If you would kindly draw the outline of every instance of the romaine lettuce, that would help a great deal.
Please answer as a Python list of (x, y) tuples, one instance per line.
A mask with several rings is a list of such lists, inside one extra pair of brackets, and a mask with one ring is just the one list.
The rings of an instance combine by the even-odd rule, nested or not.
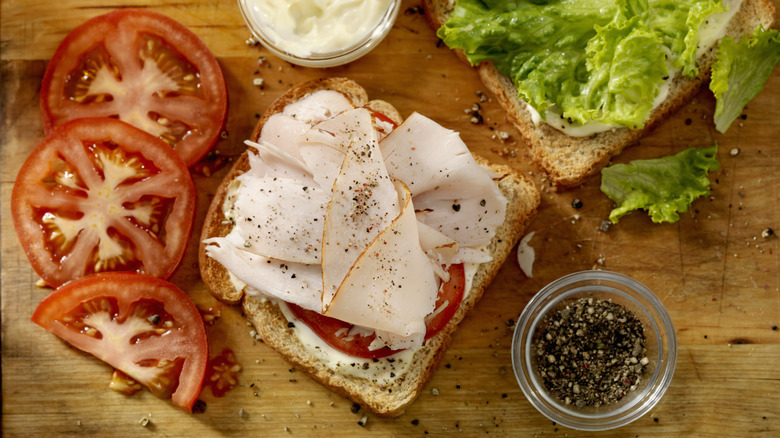
[(725, 10), (721, 0), (458, 0), (446, 24), (438, 30), (438, 35), (449, 47), (461, 49), (472, 64), (491, 59), (502, 73), (513, 80), (520, 98), (532, 105), (544, 118), (549, 107), (553, 107), (565, 117), (583, 124), (591, 120), (634, 128), (643, 126), (648, 118), (661, 85), (668, 77), (667, 62), (690, 77), (697, 74), (695, 59), (699, 26), (710, 14)]
[(602, 170), (601, 191), (617, 204), (608, 217), (612, 223), (617, 223), (620, 218), (634, 210), (643, 209), (647, 211), (654, 223), (667, 222), (673, 223), (679, 220), (679, 213), (686, 212), (694, 200), (709, 193), (708, 171), (719, 169), (719, 164), (716, 158), (717, 144), (710, 147), (689, 148), (677, 154), (655, 159), (637, 160), (627, 164), (616, 164)]
[(760, 26), (750, 37), (743, 37), (738, 44), (730, 36), (721, 40), (716, 56), (716, 61), (712, 68), (710, 87), (716, 98), (716, 108), (714, 116), (716, 129), (723, 134), (740, 113), (745, 105), (760, 92), (775, 66), (780, 60), (780, 37), (777, 30), (765, 30)]

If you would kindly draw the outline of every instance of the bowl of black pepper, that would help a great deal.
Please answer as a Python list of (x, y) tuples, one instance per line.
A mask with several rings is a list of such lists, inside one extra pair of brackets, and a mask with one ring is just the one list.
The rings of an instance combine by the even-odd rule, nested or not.
[(535, 408), (556, 423), (573, 429), (593, 431), (613, 429), (627, 424), (643, 416), (659, 402), (672, 380), (677, 356), (677, 344), (675, 330), (670, 316), (658, 297), (644, 285), (632, 278), (616, 272), (595, 270), (577, 272), (555, 280), (537, 293), (522, 312), (514, 333), (512, 348), (512, 361), (515, 374), (523, 392)]

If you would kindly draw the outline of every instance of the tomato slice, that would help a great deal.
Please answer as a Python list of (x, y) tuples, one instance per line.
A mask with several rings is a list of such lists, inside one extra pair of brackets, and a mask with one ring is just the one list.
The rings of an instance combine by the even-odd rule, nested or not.
[(383, 113), (368, 107), (367, 107), (371, 112), (374, 118), (380, 121), (390, 124), (392, 126), (392, 130), (398, 127), (398, 124), (388, 116)]
[(17, 235), (34, 269), (47, 284), (56, 287), (70, 280), (103, 271), (135, 271), (162, 278), (170, 276), (182, 258), (190, 235), (196, 203), (194, 185), (187, 168), (178, 156), (160, 140), (123, 122), (108, 118), (74, 120), (56, 129), (36, 147), (21, 168), (12, 191), (11, 210)]
[(201, 390), (208, 360), (208, 346), (204, 324), (196, 307), (185, 293), (167, 281), (140, 274), (113, 272), (93, 275), (68, 283), (57, 289), (39, 304), (32, 317), (32, 321), (78, 348), (97, 357), (147, 387), (157, 396), (172, 399), (173, 404), (187, 410), (191, 410)]
[(188, 166), (193, 165), (209, 151), (219, 137), (227, 114), (227, 92), (224, 78), (217, 60), (202, 41), (183, 25), (163, 15), (146, 10), (122, 9), (90, 19), (73, 30), (62, 42), (47, 66), (41, 88), (41, 102), (44, 125), (47, 133), (66, 121), (87, 117), (111, 117), (123, 120), (160, 138), (174, 148)]
[[(288, 307), (296, 317), (310, 328), (328, 345), (340, 351), (353, 356), (374, 359), (385, 357), (400, 351), (390, 349), (386, 347), (371, 351), (369, 347), (375, 338), (374, 334), (367, 336), (359, 334), (349, 334), (352, 324), (288, 303)], [(463, 264), (456, 264), (449, 267), (450, 280), (442, 283), (439, 290), (434, 312), (426, 320), (426, 340), (436, 335), (446, 326), (457, 311), (463, 299), (465, 288), (465, 272)]]
[(386, 347), (370, 351), (369, 347), (375, 338), (374, 334), (367, 336), (356, 334), (350, 335), (349, 332), (353, 325), (343, 321), (288, 303), (288, 306), (295, 317), (305, 324), (327, 344), (337, 350), (353, 356), (374, 359), (385, 357), (394, 354), (398, 350), (392, 350)]
[(448, 324), (459, 308), (464, 295), (466, 282), (464, 264), (454, 264), (449, 267), (448, 271), (450, 275), (449, 281), (442, 283), (438, 294), (434, 312), (426, 318), (426, 334), (425, 339), (429, 339), (437, 334)]

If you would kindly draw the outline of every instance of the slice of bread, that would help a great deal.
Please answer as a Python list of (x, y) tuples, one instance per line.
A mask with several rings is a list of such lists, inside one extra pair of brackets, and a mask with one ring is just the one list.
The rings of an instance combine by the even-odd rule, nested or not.
[[(678, 75), (671, 85), (667, 99), (654, 109), (647, 124), (641, 129), (620, 128), (586, 137), (571, 137), (544, 123), (535, 125), (525, 102), (518, 98), (518, 92), (510, 79), (499, 72), (492, 62), (486, 60), (476, 67), (483, 83), (495, 96), (508, 115), (508, 119), (517, 127), (530, 147), (532, 158), (539, 167), (546, 172), (556, 188), (568, 188), (577, 186), (606, 166), (612, 157), (620, 153), (624, 148), (636, 144), (643, 135), (692, 99), (709, 79), (710, 70), (715, 58), (715, 50), (711, 49), (703, 54), (696, 62), (700, 72), (694, 79)], [(727, 26), (726, 35), (736, 38), (751, 33), (760, 25), (767, 29), (775, 23), (775, 9), (770, 0), (744, 0), (739, 10)], [(447, 20), (454, 7), (455, 0), (423, 0), (427, 21), (434, 30), (438, 30)], [(462, 52), (456, 51), (461, 59), (466, 60)]]
[[(275, 349), (298, 368), (306, 372), (323, 385), (382, 416), (397, 416), (402, 414), (410, 403), (416, 398), (432, 375), (450, 341), (451, 335), (468, 311), (473, 308), (508, 256), (535, 212), (541, 198), (533, 183), (508, 166), (489, 165), (483, 158), (475, 157), (480, 164), (490, 168), (499, 178), (496, 183), (509, 202), (504, 222), (499, 228), (488, 249), (493, 258), (491, 262), (480, 265), (473, 279), (471, 289), (458, 311), (445, 328), (415, 352), (409, 368), (389, 385), (382, 385), (365, 378), (343, 374), (333, 369), (306, 349), (294, 333), (279, 306), (272, 301), (243, 294), (242, 290), (235, 290), (228, 273), (220, 264), (205, 254), (205, 245), (201, 243), (199, 254), (202, 279), (213, 295), (224, 302), (242, 304), (246, 316), (252, 323), (265, 343)], [(252, 135), (253, 140), (257, 139), (264, 124), (272, 114), (279, 112), (288, 104), (318, 90), (327, 89), (340, 91), (350, 98), (355, 106), (368, 105), (398, 122), (402, 120), (397, 111), (385, 101), (369, 101), (364, 90), (354, 82), (343, 78), (327, 78), (301, 84), (287, 92), (272, 104), (261, 118)], [(201, 240), (226, 235), (232, 227), (224, 219), (222, 207), (229, 183), (248, 168), (247, 153), (243, 153), (223, 180), (210, 206), (203, 228)]]

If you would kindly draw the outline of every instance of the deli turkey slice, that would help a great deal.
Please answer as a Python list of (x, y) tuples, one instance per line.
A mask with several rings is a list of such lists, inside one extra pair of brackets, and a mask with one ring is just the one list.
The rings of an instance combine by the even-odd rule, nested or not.
[(340, 171), (333, 184), (331, 199), (327, 209), (323, 238), (323, 313), (325, 313), (349, 271), (373, 239), (393, 221), (401, 213), (396, 189), (388, 174), (379, 149), (376, 131), (374, 131), (369, 110), (358, 108), (342, 114), (336, 118), (342, 123), (337, 130), (346, 138), (341, 139), (344, 143), (349, 142)]
[(295, 102), (285, 107), (282, 112), (272, 115), (265, 124), (258, 141), (271, 143), (296, 158), (300, 158), (298, 150), (300, 136), (306, 133), (312, 125), (332, 117), (337, 114), (354, 108), (351, 102), (341, 93), (334, 91), (322, 91)]
[(507, 203), (488, 171), (477, 163), (457, 132), (447, 129), (430, 119), (417, 113), (413, 113), (381, 142), (381, 149), (390, 175), (405, 182), (412, 192), (416, 209), (425, 213), (420, 216), (423, 222), (457, 241), (464, 250), (459, 257), (463, 261), (484, 262), (468, 256), (473, 253), (464, 247), (479, 247), (488, 244), (495, 234), (495, 228), (504, 221)]
[(241, 177), (241, 181), (247, 189), (240, 191), (233, 208), (236, 213), (234, 232), (243, 238), (242, 244), (247, 252), (281, 260), (306, 264), (320, 264), (323, 229), (323, 220), (330, 195), (314, 185), (291, 179), (273, 178), (268, 176), (259, 178), (246, 174)]
[(212, 238), (205, 241), (208, 245), (206, 249), (207, 255), (218, 261), (229, 270), (234, 277), (248, 286), (243, 288), (244, 292), (250, 295), (262, 294), (263, 296), (275, 298), (298, 305), (306, 309), (319, 312), (321, 308), (321, 271), (319, 265), (311, 265), (297, 264), (254, 254), (243, 250), (239, 242), (235, 242), (233, 233), (223, 238)]
[(358, 325), (372, 327), (377, 330), (377, 334), (391, 348), (405, 348), (422, 342), (426, 329), (424, 318), (434, 310), (438, 287), (429, 259), (419, 244), (418, 227), (409, 189), (398, 180), (395, 184), (403, 202), (402, 212), (386, 229), (382, 230), (354, 263), (324, 314)]

